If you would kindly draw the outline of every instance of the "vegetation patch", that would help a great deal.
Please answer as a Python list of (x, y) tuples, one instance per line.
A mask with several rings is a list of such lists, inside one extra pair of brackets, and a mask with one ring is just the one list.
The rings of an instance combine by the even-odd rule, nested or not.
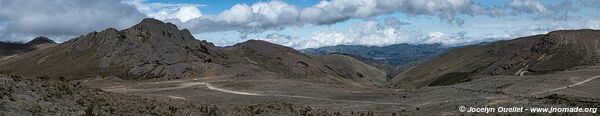
[(471, 80), (469, 77), (470, 77), (472, 73), (468, 72), (450, 72), (452, 73), (448, 73), (443, 76), (442, 76), (431, 83), (430, 82), (429, 86), (441, 86), (452, 85), (458, 83), (467, 82)]

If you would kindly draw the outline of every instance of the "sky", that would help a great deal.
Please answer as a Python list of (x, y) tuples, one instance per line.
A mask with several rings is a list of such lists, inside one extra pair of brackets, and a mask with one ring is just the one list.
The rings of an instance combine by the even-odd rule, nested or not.
[(440, 44), (448, 46), (453, 46), (512, 39), (520, 37), (546, 33), (555, 30), (580, 29), (600, 29), (600, 0), (0, 0), (0, 41), (24, 42), (39, 36), (46, 36), (56, 41), (61, 42), (95, 31), (101, 31), (107, 28), (125, 29), (138, 23), (145, 18), (153, 18), (175, 24), (181, 29), (189, 29), (196, 39), (206, 40), (220, 46), (228, 46), (251, 39), (263, 40), (297, 49), (313, 48), (340, 45), (355, 45), (382, 46), (405, 43), (412, 44)]

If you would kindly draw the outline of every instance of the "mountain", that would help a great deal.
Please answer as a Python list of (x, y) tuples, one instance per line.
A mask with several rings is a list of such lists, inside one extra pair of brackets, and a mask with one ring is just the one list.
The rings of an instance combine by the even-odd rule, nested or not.
[(562, 30), (560, 31), (555, 31), (545, 34), (519, 38), (513, 40), (501, 41), (484, 45), (474, 45), (453, 49), (445, 53), (438, 58), (424, 63), (399, 73), (392, 81), (394, 87), (399, 88), (418, 88), (428, 86), (450, 85), (471, 80), (475, 77), (482, 75), (541, 75), (569, 69), (578, 66), (582, 66), (595, 64), (599, 62), (600, 48), (600, 30)]
[(0, 42), (0, 56), (2, 56), (2, 57), (11, 55), (31, 50), (28, 46), (26, 46), (20, 43), (14, 43), (4, 42)]
[(56, 42), (45, 37), (37, 37), (32, 40), (26, 43), (18, 43), (4, 42), (0, 42), (0, 60), (3, 60), (14, 57), (13, 55), (26, 53), (34, 50), (46, 48), (52, 46), (56, 44)]
[(378, 67), (383, 69), (387, 69), (389, 72), (393, 72), (399, 68), (403, 67), (407, 67), (418, 64), (429, 59), (432, 59), (449, 49), (439, 44), (421, 44), (417, 45), (409, 44), (395, 44), (393, 45), (385, 46), (381, 47), (375, 46), (351, 45), (342, 45), (325, 47), (317, 48), (312, 48), (300, 50), (304, 53), (315, 55), (340, 54), (351, 56), (362, 61)]
[[(216, 47), (212, 43), (195, 39), (187, 29), (180, 30), (172, 23), (164, 23), (155, 19), (144, 19), (138, 24), (123, 30), (118, 30), (111, 28), (98, 32), (94, 32), (72, 39), (57, 46), (45, 49), (0, 63), (0, 69), (27, 76), (45, 76), (53, 78), (78, 79), (102, 76), (115, 76), (125, 79), (177, 79), (221, 75), (252, 76), (258, 74), (265, 74), (296, 79), (313, 80), (319, 82), (346, 83), (359, 83), (363, 85), (381, 85), (385, 76), (381, 71), (369, 72), (376, 69), (349, 57), (334, 56), (341, 61), (352, 61), (357, 64), (345, 65), (327, 65), (331, 64), (343, 64), (337, 60), (331, 61), (326, 58), (311, 56), (302, 53), (291, 48), (259, 40), (252, 40), (229, 47)], [(337, 71), (333, 69), (344, 69), (344, 71)], [(43, 39), (32, 42), (43, 41)]]
[[(219, 52), (210, 42), (195, 40), (188, 30), (180, 30), (174, 25), (170, 23), (166, 23), (153, 19), (145, 19), (140, 23), (127, 29), (121, 31), (111, 28), (98, 32), (94, 32), (76, 38), (63, 43), (55, 47), (45, 49), (38, 53), (34, 54), (29, 54), (20, 59), (6, 62), (2, 64), (4, 70), (10, 70), (19, 73), (36, 76), (46, 76), (57, 77), (62, 76), (70, 78), (80, 78), (100, 76), (117, 75), (123, 78), (132, 78), (130, 79), (164, 77), (170, 79), (182, 78), (197, 75), (205, 70), (205, 64), (209, 64), (215, 57), (220, 57)], [(35, 69), (35, 73), (30, 72)]]
[(45, 37), (39, 36), (41, 37), (37, 37), (30, 41), (24, 44), (27, 45), (32, 46), (44, 44), (51, 43), (56, 43), (56, 42), (46, 37)]
[(323, 62), (325, 65), (325, 67), (335, 72), (335, 74), (346, 79), (348, 79), (354, 82), (361, 83), (361, 85), (379, 86), (383, 86), (388, 80), (386, 71), (375, 67), (361, 61), (345, 55), (340, 55), (333, 54), (329, 55), (316, 56), (316, 58)]
[[(231, 62), (223, 64), (233, 64), (237, 65), (242, 64), (249, 64), (258, 67), (268, 72), (277, 73), (283, 76), (291, 78), (309, 78), (313, 80), (319, 80), (325, 82), (360, 83), (362, 85), (381, 85), (385, 79), (385, 73), (377, 68), (367, 65), (353, 58), (334, 55), (320, 56), (310, 56), (302, 53), (291, 48), (259, 40), (249, 40), (249, 41), (237, 44), (224, 50), (226, 52), (225, 61)], [(344, 62), (346, 61), (354, 61), (352, 62)], [(340, 71), (341, 68), (344, 71)]]

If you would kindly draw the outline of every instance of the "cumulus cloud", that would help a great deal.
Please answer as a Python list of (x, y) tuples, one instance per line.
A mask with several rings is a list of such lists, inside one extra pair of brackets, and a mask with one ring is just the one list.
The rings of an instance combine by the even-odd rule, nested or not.
[(411, 15), (423, 15), (436, 16), (442, 19), (450, 21), (454, 21), (458, 15), (473, 15), (492, 14), (492, 9), (478, 4), (470, 0), (334, 0), (330, 1), (322, 1), (316, 5), (302, 10), (301, 15), (301, 20), (316, 24), (331, 24), (353, 18), (366, 18), (378, 15), (399, 12)]
[(536, 0), (512, 0), (512, 2), (510, 2), (508, 6), (514, 10), (523, 11), (527, 13), (546, 13), (547, 11), (547, 9), (540, 1)]
[(190, 28), (195, 32), (206, 32), (235, 30), (241, 32), (243, 37), (248, 34), (262, 32), (266, 30), (276, 30), (291, 26), (301, 26), (306, 24), (321, 25), (328, 25), (351, 19), (358, 18), (365, 19), (380, 15), (394, 13), (404, 13), (410, 15), (418, 15), (433, 16), (460, 25), (464, 24), (464, 20), (457, 18), (462, 15), (472, 16), (477, 15), (497, 15), (500, 13), (497, 8), (490, 8), (476, 3), (470, 0), (341, 0), (321, 1), (316, 5), (305, 8), (300, 8), (278, 0), (264, 2), (260, 2), (250, 5), (242, 4), (238, 4), (214, 16), (204, 16), (190, 20), (187, 22), (174, 22), (186, 28)]
[(292, 5), (286, 3), (282, 1), (271, 1), (267, 2), (259, 2), (251, 5), (241, 4), (237, 4), (215, 16), (206, 16), (194, 19), (184, 23), (180, 23), (174, 22), (185, 28), (191, 29), (192, 31), (199, 32), (229, 31), (232, 30), (239, 31), (244, 37), (248, 34), (262, 32), (266, 30), (276, 30), (281, 29), (288, 26), (299, 24), (298, 17), (299, 13), (298, 8)]
[[(290, 26), (321, 25), (330, 25), (351, 19), (363, 19), (364, 21), (356, 25), (357, 28), (340, 31), (320, 31), (301, 37), (295, 37), (279, 34), (271, 34), (263, 38), (252, 38), (266, 40), (276, 43), (297, 48), (306, 48), (337, 45), (343, 44), (380, 46), (398, 43), (412, 43), (416, 44), (429, 43), (457, 44), (473, 41), (485, 41), (476, 37), (468, 37), (466, 31), (452, 32), (422, 32), (409, 23), (390, 17), (378, 21), (372, 20), (378, 16), (396, 13), (404, 14), (409, 17), (414, 16), (436, 17), (452, 25), (463, 26), (470, 16), (515, 16), (509, 13), (517, 15), (522, 13), (541, 14), (537, 20), (543, 20), (550, 16), (556, 19), (568, 19), (570, 11), (576, 10), (571, 2), (567, 1), (553, 5), (549, 4), (546, 5), (537, 0), (513, 0), (503, 6), (487, 6), (468, 0), (323, 0), (312, 6), (300, 8), (280, 0), (263, 1), (252, 4), (237, 4), (226, 10), (214, 15), (204, 14), (198, 9), (203, 4), (150, 3), (145, 0), (97, 0), (92, 1), (80, 0), (57, 0), (49, 1), (27, 0), (0, 0), (0, 39), (7, 40), (21, 40), (30, 39), (36, 36), (48, 36), (69, 39), (67, 38), (110, 27), (122, 28), (129, 27), (145, 17), (150, 17), (174, 23), (180, 27), (189, 29), (194, 33), (233, 31), (241, 32), (242, 40), (246, 40), (248, 34), (260, 33), (270, 30), (280, 30)], [(580, 0), (588, 4), (583, 6), (597, 7), (599, 2)], [(484, 37), (504, 38), (513, 36), (500, 35), (490, 35)], [(560, 25), (556, 27), (577, 27), (586, 26), (571, 24), (575, 26)], [(534, 28), (550, 25), (527, 25)], [(524, 30), (533, 30), (528, 27)], [(553, 27), (548, 29), (557, 29)]]
[(198, 18), (204, 15), (202, 13), (197, 7), (205, 6), (206, 5), (198, 4), (175, 3), (149, 3), (145, 0), (127, 0), (123, 3), (134, 6), (137, 10), (145, 14), (149, 17), (161, 20), (173, 20), (173, 19), (177, 20), (181, 22), (186, 22), (192, 19)]
[[(132, 7), (124, 4), (117, 0), (0, 0), (0, 23), (4, 23), (3, 29), (0, 29), (0, 40), (7, 41), (25, 41), (31, 39), (35, 36), (66, 37), (72, 37), (94, 31), (105, 29), (110, 27), (121, 28), (128, 27), (140, 21), (145, 16)], [(70, 38), (61, 38), (65, 40)]]
[[(544, 34), (556, 30), (589, 29), (600, 29), (600, 19), (577, 19), (567, 22), (550, 19), (538, 20), (535, 22), (525, 22), (519, 21), (512, 23), (507, 23), (503, 22), (470, 26), (465, 28), (484, 29), (489, 29), (483, 31), (496, 31), (491, 33), (483, 34), (471, 34), (465, 30), (461, 30), (454, 32), (440, 32), (436, 31), (430, 32), (424, 32), (410, 24), (394, 25), (390, 25), (390, 22), (403, 22), (392, 17), (389, 17), (382, 20), (366, 20), (357, 24), (353, 28), (343, 31), (317, 31), (305, 37), (294, 37), (281, 34), (271, 34), (263, 38), (250, 38), (268, 41), (278, 44), (292, 47), (296, 49), (316, 48), (325, 46), (346, 45), (386, 46), (387, 45), (404, 43), (413, 44), (441, 44), (447, 46), (456, 46), (511, 39), (539, 34)], [(505, 30), (503, 31), (497, 31), (495, 30)]]
[(290, 36), (279, 34), (271, 34), (263, 38), (253, 38), (251, 39), (263, 40), (282, 45), (292, 47), (296, 49), (316, 48), (320, 47), (342, 45), (354, 45), (377, 46), (384, 46), (403, 43), (414, 44), (440, 44), (448, 46), (452, 46), (470, 44), (485, 41), (485, 39), (472, 39), (465, 36), (466, 32), (464, 31), (460, 31), (456, 33), (452, 33), (448, 34), (440, 32), (432, 32), (424, 34), (419, 30), (404, 29), (388, 27), (374, 27), (379, 24), (369, 21), (368, 21), (361, 24), (364, 29), (360, 30), (334, 31), (315, 32), (307, 37), (299, 37), (295, 38)]
[(382, 46), (400, 43), (411, 43), (420, 44), (423, 36), (420, 31), (409, 27), (403, 28), (408, 25), (394, 18), (386, 18), (380, 22), (372, 20), (366, 20), (356, 25), (357, 28), (344, 31), (324, 31), (314, 32), (306, 37), (291, 37), (286, 35), (276, 34), (271, 34), (264, 38), (251, 38), (254, 39), (269, 41), (274, 43), (292, 47), (298, 49), (313, 48), (326, 46), (345, 45), (359, 45), (378, 46)]
[(160, 20), (173, 19), (177, 19), (182, 22), (186, 22), (192, 19), (201, 17), (202, 15), (202, 13), (194, 6), (181, 6), (176, 12), (170, 13), (166, 11), (162, 11), (155, 13), (148, 14), (149, 17), (155, 18)]

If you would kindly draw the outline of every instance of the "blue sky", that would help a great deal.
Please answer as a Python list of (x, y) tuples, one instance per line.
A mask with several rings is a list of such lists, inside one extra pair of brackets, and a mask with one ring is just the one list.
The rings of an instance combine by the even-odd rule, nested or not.
[(518, 37), (546, 33), (553, 30), (570, 29), (600, 29), (600, 0), (412, 0), (330, 0), (326, 1), (312, 0), (102, 0), (97, 1), (75, 0), (53, 0), (47, 1), (25, 0), (14, 1), (8, 0), (0, 0), (0, 40), (7, 41), (27, 41), (36, 36), (47, 36), (58, 41), (65, 41), (92, 31), (98, 31), (111, 27), (119, 29), (124, 29), (138, 22), (144, 18), (154, 18), (175, 24), (182, 28), (190, 29), (197, 39), (207, 40), (221, 46), (226, 46), (252, 39), (263, 40), (299, 49), (339, 45), (356, 45), (383, 46), (402, 43), (417, 44), (433, 44), (438, 43), (450, 46), (463, 45), (484, 42), (511, 39)]

